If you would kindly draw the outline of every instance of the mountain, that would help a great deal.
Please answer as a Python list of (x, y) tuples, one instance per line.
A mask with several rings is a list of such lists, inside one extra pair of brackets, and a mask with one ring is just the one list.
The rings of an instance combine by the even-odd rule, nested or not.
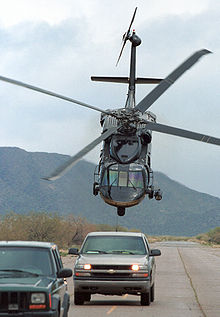
[(118, 217), (115, 208), (106, 204), (99, 196), (93, 196), (92, 192), (93, 180), (93, 176), (95, 165), (83, 160), (79, 161), (71, 170), (60, 179), (53, 182), (48, 182), (40, 178), (49, 174), (69, 157), (65, 155), (38, 152), (34, 153), (13, 147), (0, 147), (0, 214), (4, 214), (10, 211), (22, 214), (31, 211), (38, 211), (57, 212), (63, 215), (71, 213), (85, 218), (92, 223), (104, 223), (112, 225), (118, 224), (129, 228), (138, 229), (147, 234), (154, 235), (177, 235), (190, 236), (209, 231), (210, 229), (220, 225), (220, 199), (207, 194), (201, 193), (190, 189), (159, 172), (154, 173), (155, 182), (160, 187), (163, 192), (163, 199), (159, 202), (147, 198), (140, 204), (134, 207), (128, 208), (124, 217)]

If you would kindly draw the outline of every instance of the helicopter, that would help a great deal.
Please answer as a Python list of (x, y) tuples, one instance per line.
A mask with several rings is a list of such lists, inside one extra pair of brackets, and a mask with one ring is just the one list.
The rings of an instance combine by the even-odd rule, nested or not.
[[(162, 198), (162, 191), (158, 188), (154, 188), (153, 177), (153, 172), (151, 166), (151, 156), (152, 134), (153, 131), (190, 139), (212, 144), (216, 145), (220, 145), (220, 138), (210, 136), (166, 125), (160, 124), (156, 122), (156, 115), (147, 109), (180, 77), (198, 61), (203, 56), (212, 53), (206, 49), (202, 49), (194, 53), (189, 57), (165, 78), (144, 78), (136, 77), (136, 49), (141, 43), (140, 37), (131, 28), (136, 14), (137, 8), (136, 6), (129, 27), (123, 36), (123, 44), (116, 65), (119, 63), (121, 57), (127, 41), (131, 43), (130, 66), (130, 72), (129, 77), (116, 77), (94, 76), (90, 77), (92, 81), (110, 82), (128, 84), (128, 90), (126, 102), (123, 108), (103, 110), (94, 106), (88, 104), (26, 83), (2, 76), (0, 76), (0, 80), (58, 98), (99, 112), (101, 113), (100, 122), (102, 129), (101, 135), (60, 166), (50, 175), (42, 178), (46, 180), (55, 180), (60, 177), (90, 151), (100, 143), (103, 142), (99, 163), (96, 167), (94, 174), (93, 193), (95, 196), (99, 193), (104, 202), (117, 208), (117, 214), (124, 217), (126, 208), (134, 206), (140, 203), (147, 195), (150, 200), (154, 198), (159, 202)], [(157, 84), (153, 90), (149, 93), (136, 105), (135, 90), (136, 84)]]

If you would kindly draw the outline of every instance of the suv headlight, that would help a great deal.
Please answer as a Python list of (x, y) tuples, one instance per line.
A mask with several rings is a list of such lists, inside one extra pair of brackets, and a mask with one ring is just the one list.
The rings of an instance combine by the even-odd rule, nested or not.
[(77, 264), (75, 265), (75, 269), (84, 270), (91, 270), (92, 267), (91, 264), (87, 263), (85, 264)]
[(140, 278), (141, 277), (146, 277), (144, 278), (148, 277), (149, 273), (148, 275), (148, 266), (146, 265), (142, 265), (134, 264), (131, 266), (131, 270), (135, 273), (132, 274), (132, 277), (136, 277)]
[(44, 293), (32, 293), (31, 296), (31, 303), (34, 304), (44, 304), (46, 299), (46, 297)]
[(77, 263), (75, 267), (75, 276), (80, 277), (87, 277), (91, 276), (91, 273), (88, 271), (90, 271), (92, 267), (91, 264), (87, 263), (88, 264), (79, 264)]
[(133, 264), (131, 267), (132, 271), (139, 271), (140, 270), (140, 266), (137, 264)]
[(148, 266), (146, 265), (132, 264), (131, 266), (131, 270), (134, 271), (144, 271), (148, 270)]
[(84, 264), (83, 268), (85, 269), (83, 270), (91, 270), (91, 264)]

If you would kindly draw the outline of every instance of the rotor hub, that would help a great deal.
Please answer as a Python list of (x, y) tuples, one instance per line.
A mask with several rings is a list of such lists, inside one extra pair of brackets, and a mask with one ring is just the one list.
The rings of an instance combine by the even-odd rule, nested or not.
[(140, 37), (137, 36), (135, 32), (133, 32), (131, 36), (130, 35), (129, 39), (133, 46), (137, 47), (138, 46), (141, 44), (141, 40)]

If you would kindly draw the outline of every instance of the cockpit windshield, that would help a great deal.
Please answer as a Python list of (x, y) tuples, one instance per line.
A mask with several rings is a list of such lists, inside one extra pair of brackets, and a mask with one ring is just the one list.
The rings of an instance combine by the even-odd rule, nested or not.
[(143, 188), (143, 176), (141, 171), (137, 172), (138, 171), (131, 171), (133, 172), (129, 172), (129, 180), (128, 187), (136, 186), (134, 187), (138, 188)]
[(143, 171), (143, 167), (137, 164), (130, 164), (125, 170), (125, 167), (121, 165), (115, 164), (106, 169), (103, 176), (101, 185), (104, 186), (116, 186), (123, 187), (140, 188), (144, 188)]

